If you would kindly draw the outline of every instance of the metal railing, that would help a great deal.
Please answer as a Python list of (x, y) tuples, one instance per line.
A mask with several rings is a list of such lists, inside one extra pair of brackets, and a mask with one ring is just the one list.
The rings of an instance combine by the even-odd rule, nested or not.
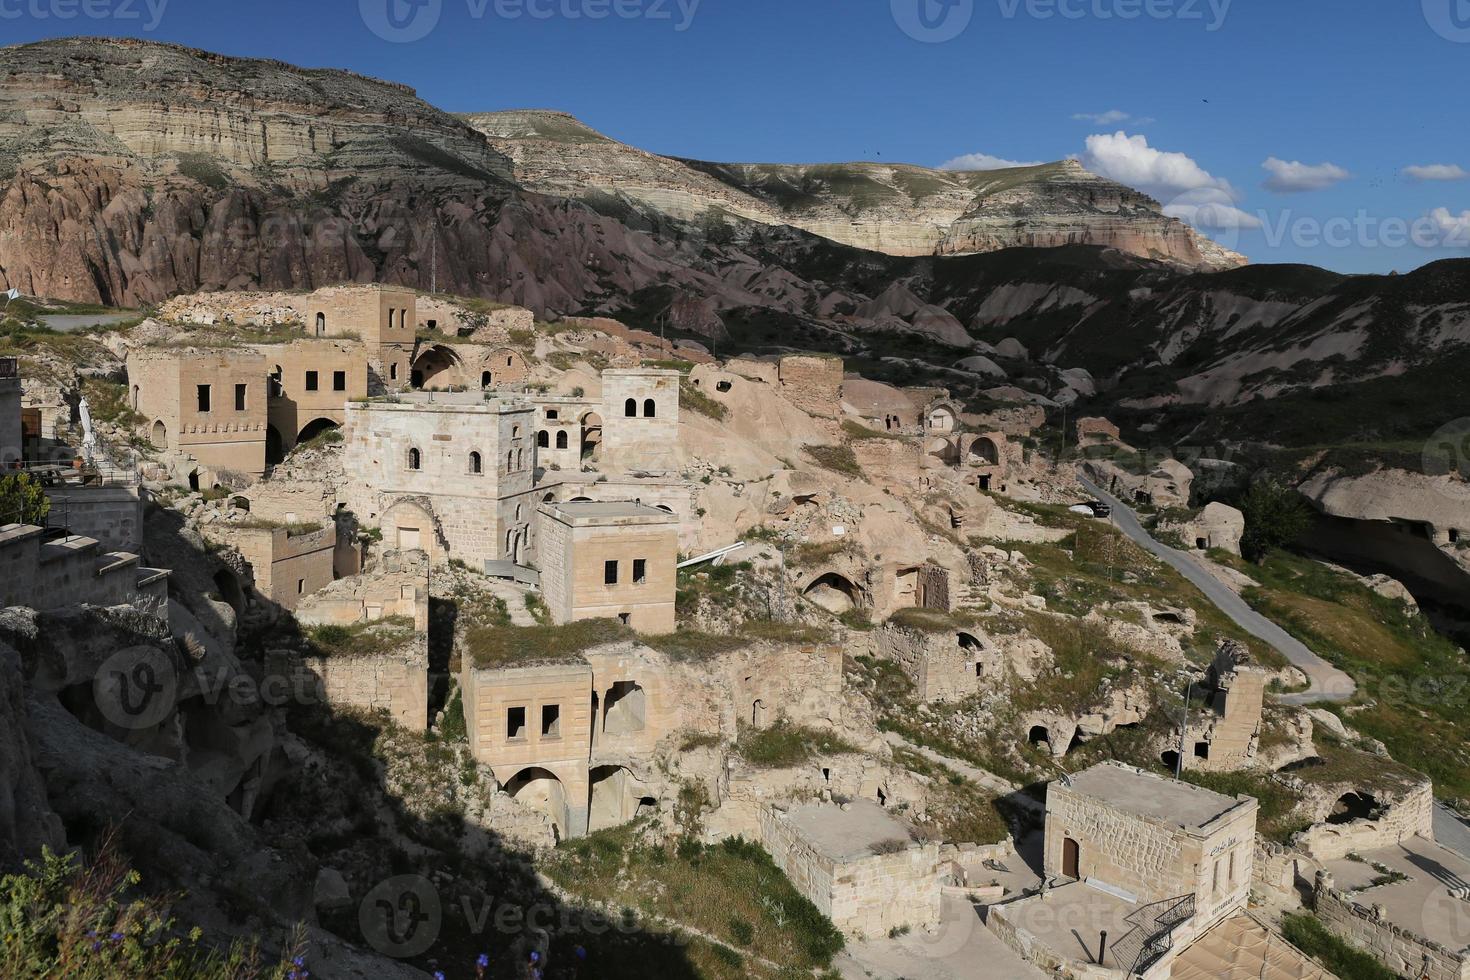
[(1174, 947), (1174, 932), (1193, 919), (1195, 914), (1195, 897), (1193, 894), (1151, 904), (1135, 911), (1126, 918), (1134, 927), (1113, 945), (1112, 958), (1131, 975), (1143, 974), (1160, 960)]

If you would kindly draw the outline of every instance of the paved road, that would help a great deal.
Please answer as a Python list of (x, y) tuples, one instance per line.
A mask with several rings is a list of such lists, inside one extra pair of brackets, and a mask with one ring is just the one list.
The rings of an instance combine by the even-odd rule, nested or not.
[(45, 327), (60, 332), (75, 332), (94, 326), (109, 326), (137, 318), (137, 313), (114, 313), (112, 314), (67, 314), (43, 315), (38, 318)]
[(1466, 859), (1470, 861), (1470, 825), (1443, 804), (1437, 802), (1435, 806), (1433, 827), (1436, 841), (1446, 848), (1456, 852)]
[(1255, 611), (1236, 593), (1218, 581), (1191, 555), (1158, 542), (1142, 526), (1133, 510), (1118, 499), (1079, 474), (1079, 482), (1088, 491), (1112, 506), (1114, 522), (1125, 535), (1174, 568), (1199, 589), (1216, 606), (1247, 632), (1273, 647), (1308, 676), (1310, 685), (1306, 692), (1280, 697), (1281, 702), (1289, 704), (1308, 704), (1321, 701), (1347, 701), (1355, 694), (1356, 685), (1348, 675), (1329, 664), (1280, 627)]

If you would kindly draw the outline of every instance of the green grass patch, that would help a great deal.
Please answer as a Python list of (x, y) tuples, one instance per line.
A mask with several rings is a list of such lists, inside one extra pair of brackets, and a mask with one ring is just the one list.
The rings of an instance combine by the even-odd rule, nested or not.
[(856, 754), (859, 750), (835, 734), (793, 724), (785, 719), (781, 719), (766, 728), (744, 728), (736, 742), (736, 752), (750, 764), (763, 768), (787, 768), (801, 764), (818, 755)]
[(804, 454), (819, 466), (830, 471), (861, 480), (864, 474), (851, 447), (846, 445), (832, 445), (830, 446), (808, 446), (803, 449)]
[(391, 617), (376, 621), (348, 625), (328, 624), (304, 628), (303, 633), (308, 641), (313, 655), (327, 657), (345, 657), (381, 655), (399, 649), (415, 635), (414, 624), (409, 617)]
[(842, 430), (850, 439), (858, 441), (869, 440), (889, 440), (902, 441), (903, 437), (890, 433), (875, 430), (849, 419), (842, 422)]
[(706, 394), (686, 379), (681, 379), (679, 390), (679, 403), (681, 411), (691, 411), (717, 421), (724, 421), (728, 414), (727, 407)]
[(1309, 956), (1321, 963), (1333, 974), (1342, 980), (1397, 980), (1397, 975), (1369, 954), (1354, 947), (1330, 932), (1320, 920), (1308, 913), (1291, 913), (1282, 919), (1282, 933), (1286, 939)]
[(580, 654), (593, 648), (634, 638), (636, 634), (629, 628), (616, 620), (597, 619), (575, 622), (559, 626), (539, 625), (531, 627), (503, 627), (495, 625), (477, 625), (465, 631), (465, 649), (476, 667), (486, 669), (521, 666), (544, 662), (563, 662), (577, 660)]
[[(687, 840), (676, 845), (641, 841), (633, 824), (563, 843), (545, 864), (545, 871), (554, 882), (582, 898), (661, 917), (722, 939), (786, 966), (792, 977), (827, 968), (845, 943), (840, 932), (795, 888), (760, 846), (735, 837), (707, 847)], [(753, 961), (737, 962), (739, 955), (726, 950), (716, 976), (764, 975), (768, 972)]]

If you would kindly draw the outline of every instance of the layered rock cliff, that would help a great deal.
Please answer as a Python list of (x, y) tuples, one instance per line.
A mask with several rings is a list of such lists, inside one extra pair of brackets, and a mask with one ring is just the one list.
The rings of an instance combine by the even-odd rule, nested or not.
[(1098, 245), (1199, 269), (1233, 268), (1245, 263), (1244, 258), (1213, 243), (1179, 221), (1163, 216), (1159, 203), (1140, 193), (1092, 174), (1072, 160), (1035, 167), (963, 173), (932, 170), (916, 166), (857, 163), (817, 165), (726, 164), (663, 157), (612, 140), (564, 113), (515, 111), (465, 116), (513, 164), (516, 181), (542, 193), (599, 202), (610, 196), (643, 212), (693, 221), (723, 214), (770, 225), (788, 225), (843, 244), (897, 256), (969, 254), (1019, 246)]

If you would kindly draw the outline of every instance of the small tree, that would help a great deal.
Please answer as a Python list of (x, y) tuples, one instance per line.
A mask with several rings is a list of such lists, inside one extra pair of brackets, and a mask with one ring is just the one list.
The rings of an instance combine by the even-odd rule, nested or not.
[(1245, 518), (1245, 528), (1241, 543), (1243, 556), (1260, 564), (1272, 550), (1286, 546), (1302, 535), (1310, 526), (1312, 515), (1309, 506), (1295, 489), (1273, 478), (1253, 482), (1241, 502), (1241, 509)]
[(0, 478), (0, 524), (18, 523), (22, 524), (43, 525), (50, 508), (50, 501), (46, 496), (39, 482), (24, 474), (16, 473)]

